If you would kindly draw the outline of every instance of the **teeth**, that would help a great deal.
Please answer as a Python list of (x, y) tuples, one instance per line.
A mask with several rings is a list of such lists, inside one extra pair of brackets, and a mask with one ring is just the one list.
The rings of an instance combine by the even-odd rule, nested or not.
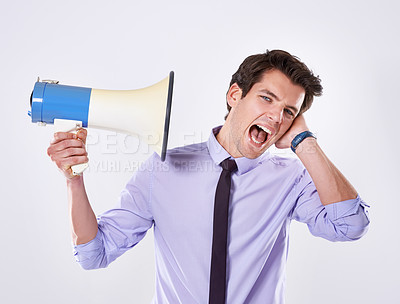
[(257, 141), (252, 135), (251, 138), (253, 141), (254, 142), (258, 144), (261, 144), (262, 142)]
[(267, 133), (271, 135), (272, 133), (272, 131), (263, 126), (259, 125), (256, 126), (258, 127)]

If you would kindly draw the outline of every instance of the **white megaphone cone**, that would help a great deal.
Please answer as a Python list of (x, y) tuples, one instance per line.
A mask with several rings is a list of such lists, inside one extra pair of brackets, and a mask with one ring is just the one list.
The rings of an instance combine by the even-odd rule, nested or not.
[[(137, 135), (153, 148), (160, 156), (162, 161), (165, 161), (167, 146), (174, 79), (174, 72), (170, 72), (169, 76), (154, 85), (145, 88), (134, 90), (106, 90), (60, 85), (54, 81), (36, 82), (31, 98), (31, 110), (29, 114), (32, 118), (32, 122), (37, 122), (42, 125), (54, 124), (57, 131), (72, 132), (81, 127), (96, 128)], [(86, 169), (87, 163), (70, 167), (75, 175), (82, 173)]]

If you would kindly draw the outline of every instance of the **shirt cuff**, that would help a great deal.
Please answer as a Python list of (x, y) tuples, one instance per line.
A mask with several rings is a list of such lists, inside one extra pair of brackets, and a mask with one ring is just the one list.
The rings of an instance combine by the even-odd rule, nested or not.
[(330, 220), (334, 221), (340, 218), (353, 215), (357, 213), (360, 205), (364, 207), (370, 207), (362, 201), (359, 195), (356, 195), (358, 196), (354, 199), (347, 200), (335, 203), (329, 204), (324, 206), (328, 216)]
[(73, 246), (73, 251), (75, 258), (77, 262), (84, 262), (84, 261), (89, 259), (94, 255), (98, 255), (99, 250), (101, 250), (102, 246), (102, 238), (100, 229), (98, 229), (98, 231), (94, 239), (84, 244), (74, 245)]

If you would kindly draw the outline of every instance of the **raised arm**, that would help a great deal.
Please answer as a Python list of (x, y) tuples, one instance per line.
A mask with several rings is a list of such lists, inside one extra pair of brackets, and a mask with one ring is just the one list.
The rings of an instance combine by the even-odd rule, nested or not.
[[(308, 137), (299, 144), (296, 150), (296, 154), (299, 158), (309, 173), (314, 183), (321, 201), (323, 205), (326, 205), (351, 199), (355, 199), (357, 197), (357, 193), (355, 189), (343, 175), (326, 156), (314, 138)], [(277, 148), (289, 148), (292, 140), (297, 134), (308, 130), (304, 117), (300, 114), (294, 121), (291, 127), (287, 132), (276, 144)]]
[(61, 132), (55, 133), (52, 141), (47, 151), (48, 154), (66, 178), (68, 193), (69, 208), (70, 214), (72, 233), (72, 237), (75, 244), (84, 244), (95, 238), (98, 228), (96, 217), (92, 209), (87, 196), (82, 175), (78, 176), (72, 175), (71, 165), (83, 163), (88, 161), (87, 154), (85, 147), (85, 143), (88, 132), (84, 129), (79, 129), (77, 134)]

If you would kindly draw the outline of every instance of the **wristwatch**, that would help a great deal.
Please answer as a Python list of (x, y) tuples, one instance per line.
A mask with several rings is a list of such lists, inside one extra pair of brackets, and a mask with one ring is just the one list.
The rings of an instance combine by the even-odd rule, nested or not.
[(299, 144), (305, 139), (309, 137), (312, 137), (316, 139), (316, 137), (312, 132), (308, 131), (304, 131), (295, 136), (291, 143), (291, 150), (295, 153), (296, 153), (296, 149)]

